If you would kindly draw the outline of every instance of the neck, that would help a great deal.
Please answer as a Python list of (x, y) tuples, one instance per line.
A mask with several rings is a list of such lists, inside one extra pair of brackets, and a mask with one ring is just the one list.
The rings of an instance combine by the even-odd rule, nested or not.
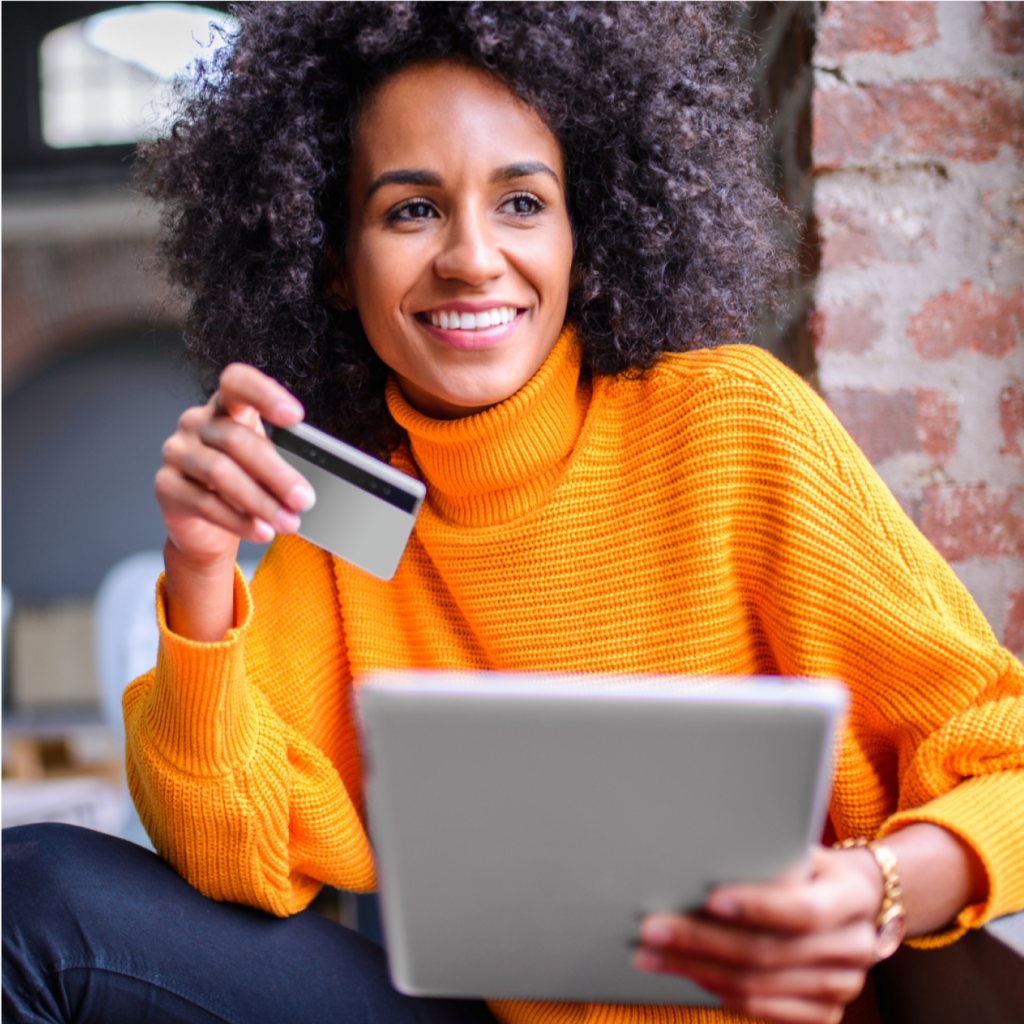
[(455, 420), (435, 420), (418, 412), (407, 402), (396, 380), (389, 381), (386, 398), (393, 417), (408, 433), (411, 452), (427, 484), (431, 505), (444, 517), (466, 525), (492, 525), (519, 517), (538, 505), (559, 479), (578, 437), (589, 403), (589, 388), (580, 386), (580, 354), (574, 330), (564, 328), (551, 353), (531, 380), (506, 401), (484, 411)]

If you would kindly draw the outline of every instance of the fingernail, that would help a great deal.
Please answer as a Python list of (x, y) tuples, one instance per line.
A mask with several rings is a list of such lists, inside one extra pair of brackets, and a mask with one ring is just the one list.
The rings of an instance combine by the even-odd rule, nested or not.
[(278, 531), (285, 533), (293, 533), (298, 530), (300, 523), (299, 517), (293, 513), (283, 510), (277, 514), (275, 522)]
[(669, 924), (665, 921), (653, 920), (643, 924), (641, 928), (641, 937), (644, 942), (656, 946), (667, 946), (673, 938), (673, 933)]
[(732, 919), (738, 917), (741, 911), (739, 903), (733, 897), (714, 895), (709, 898), (704, 908), (717, 917)]
[(271, 524), (261, 519), (257, 518), (255, 521), (255, 533), (258, 543), (264, 543), (269, 541), (275, 536), (275, 531)]
[(286, 401), (278, 404), (274, 410), (274, 415), (276, 419), (281, 419), (285, 420), (298, 418), (299, 419), (303, 418), (304, 411), (299, 403)]
[(646, 971), (656, 971), (663, 965), (663, 958), (661, 954), (655, 951), (644, 948), (639, 948), (634, 955), (634, 964), (636, 968)]
[(304, 512), (308, 511), (315, 505), (316, 499), (315, 493), (311, 487), (306, 484), (301, 483), (295, 485), (288, 494), (288, 504), (299, 511)]

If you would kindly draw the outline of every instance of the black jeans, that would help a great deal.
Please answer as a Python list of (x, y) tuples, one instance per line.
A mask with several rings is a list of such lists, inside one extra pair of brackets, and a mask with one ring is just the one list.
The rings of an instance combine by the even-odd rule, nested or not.
[(248, 907), (211, 901), (192, 888), (154, 854), (123, 840), (77, 827), (51, 824), (14, 828), (3, 831), (3, 1019), (7, 1022), (95, 1022), (105, 1024), (292, 1024), (370, 1024), (494, 1024), (482, 1001), (407, 998), (390, 987), (383, 950), (354, 932), (309, 911), (282, 920)]

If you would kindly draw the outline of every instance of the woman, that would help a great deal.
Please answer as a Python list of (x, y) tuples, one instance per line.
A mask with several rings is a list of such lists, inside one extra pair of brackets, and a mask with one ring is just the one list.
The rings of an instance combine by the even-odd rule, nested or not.
[[(15, 871), (17, 893), (60, 891), (72, 935), (48, 944), (25, 924), (4, 1000), (14, 1020), (61, 1019), (64, 1007), (157, 1005), (163, 1020), (453, 1019), (488, 1012), (482, 1005), (405, 999), (389, 991), (379, 957), (350, 935), (299, 914), (323, 882), (358, 891), (374, 886), (372, 857), (361, 816), (360, 773), (348, 702), (352, 678), (377, 667), (839, 676), (851, 687), (852, 706), (824, 843), (886, 837), (883, 848), (815, 849), (806, 874), (716, 890), (699, 915), (652, 915), (641, 926), (636, 968), (685, 974), (722, 997), (724, 1010), (490, 1003), (498, 1021), (838, 1021), (863, 988), (868, 968), (895, 945), (891, 925), (933, 944), (1024, 904), (1022, 668), (997, 642), (955, 577), (919, 536), (815, 395), (758, 349), (734, 345), (784, 266), (769, 235), (775, 205), (752, 171), (760, 136), (747, 117), (741, 48), (709, 5), (261, 4), (246, 13), (229, 62), (206, 77), (171, 137), (144, 150), (144, 181), (170, 204), (168, 266), (190, 296), (189, 340), (200, 363), (221, 373), (209, 403), (186, 412), (166, 445), (156, 490), (168, 531), (158, 667), (125, 692), (129, 784), (157, 850), (209, 903), (160, 865), (109, 842), (64, 835), (32, 870)], [(287, 427), (304, 416), (427, 481), (428, 499), (394, 580), (383, 584), (293, 536), (314, 495), (267, 441), (259, 418)], [(233, 566), (239, 537), (263, 542), (277, 534), (249, 590)], [(8, 846), (28, 862), (48, 847), (35, 832)], [(113, 865), (137, 896), (109, 899)], [(871, 1019), (870, 992), (846, 1016)], [(148, 928), (155, 907), (178, 927)]]

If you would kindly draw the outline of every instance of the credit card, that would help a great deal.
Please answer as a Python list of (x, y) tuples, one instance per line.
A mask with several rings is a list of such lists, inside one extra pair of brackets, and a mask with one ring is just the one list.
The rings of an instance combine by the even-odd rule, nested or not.
[(316, 504), (302, 515), (298, 535), (384, 581), (393, 578), (427, 490), (422, 482), (307, 424), (301, 423), (289, 428), (277, 427), (264, 421), (266, 431), (282, 458), (304, 476), (316, 493)]

